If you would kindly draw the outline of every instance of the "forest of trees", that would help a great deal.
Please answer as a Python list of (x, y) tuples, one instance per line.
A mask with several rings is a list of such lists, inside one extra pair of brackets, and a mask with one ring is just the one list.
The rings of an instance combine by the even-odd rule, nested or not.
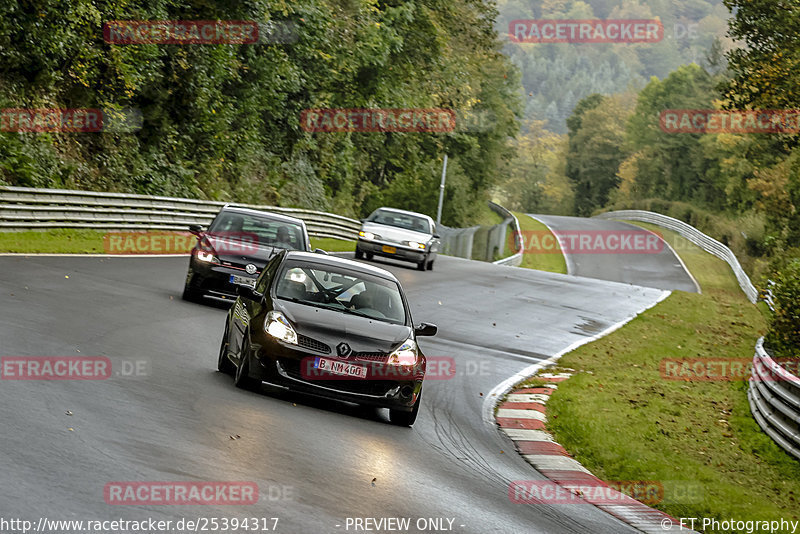
[(639, 91), (630, 88), (611, 94), (593, 93), (578, 101), (567, 120), (565, 137), (539, 127), (524, 135), (532, 139), (517, 142), (532, 147), (528, 154), (519, 154), (514, 164), (521, 168), (531, 161), (543, 161), (521, 192), (511, 196), (508, 192), (518, 190), (521, 184), (510, 177), (498, 192), (517, 208), (533, 212), (554, 212), (587, 216), (601, 210), (629, 208), (649, 209), (683, 219), (730, 245), (756, 280), (775, 272), (800, 255), (800, 152), (797, 125), (783, 132), (749, 133), (739, 131), (676, 133), (662, 127), (659, 116), (666, 110), (685, 109), (708, 110), (800, 110), (800, 76), (792, 69), (800, 55), (800, 2), (726, 0), (724, 5), (735, 13), (729, 20), (729, 37), (739, 44), (725, 53), (717, 41), (710, 44), (704, 61), (679, 66), (663, 77), (653, 77)]
[[(776, 3), (769, 0), (502, 0), (497, 6), (481, 0), (353, 0), (251, 1), (229, 5), (133, 2), (48, 0), (2, 4), (0, 22), (0, 108), (69, 108), (132, 109), (141, 114), (141, 129), (95, 133), (27, 133), (0, 131), (0, 184), (132, 192), (314, 208), (356, 217), (384, 204), (435, 214), (442, 157), (450, 155), (443, 222), (462, 227), (478, 220), (491, 196), (513, 210), (584, 215), (611, 207), (646, 207), (681, 217), (731, 244), (751, 273), (765, 273), (798, 254), (800, 243), (800, 157), (796, 133), (669, 133), (659, 127), (659, 114), (666, 109), (794, 109), (800, 107), (800, 85), (793, 69), (800, 50), (800, 0)], [(511, 43), (507, 36), (509, 20), (531, 18), (594, 18), (659, 18), (664, 28), (664, 40), (654, 43), (584, 44)], [(253, 20), (264, 32), (259, 44), (109, 44), (103, 37), (103, 23), (115, 20)], [(454, 110), (459, 124), (453, 132), (428, 133), (309, 132), (300, 125), (303, 110), (321, 108), (442, 108)]]
[(659, 19), (664, 29), (663, 39), (657, 43), (581, 44), (570, 43), (558, 44), (513, 43), (507, 39), (503, 50), (521, 70), (521, 80), (526, 96), (525, 119), (546, 121), (545, 129), (560, 134), (566, 133), (566, 120), (580, 100), (592, 94), (610, 94), (640, 89), (654, 76), (663, 78), (679, 66), (695, 62), (702, 65), (710, 48), (715, 45), (728, 49), (732, 43), (726, 35), (729, 10), (719, 0), (498, 0), (499, 14), (495, 27), (500, 35), (508, 35), (510, 21), (518, 19)]
[[(517, 71), (501, 52), (502, 45), (493, 27), (496, 10), (480, 0), (426, 0), (387, 2), (364, 0), (252, 1), (203, 3), (90, 0), (45, 0), (36, 2), (4, 2), (0, 10), (0, 108), (63, 108), (132, 109), (141, 114), (141, 128), (131, 132), (73, 133), (0, 132), (0, 184), (87, 189), (170, 195), (313, 208), (358, 217), (383, 204), (435, 213), (442, 157), (449, 154), (448, 185), (443, 220), (449, 225), (468, 225), (482, 208), (513, 152), (509, 140), (516, 132), (522, 107)], [(458, 115), (491, 116), (491, 122), (462, 126), (449, 133), (313, 133), (300, 128), (301, 111), (311, 108), (447, 108)], [(259, 44), (108, 44), (103, 37), (103, 23), (116, 20), (256, 20), (264, 31)]]

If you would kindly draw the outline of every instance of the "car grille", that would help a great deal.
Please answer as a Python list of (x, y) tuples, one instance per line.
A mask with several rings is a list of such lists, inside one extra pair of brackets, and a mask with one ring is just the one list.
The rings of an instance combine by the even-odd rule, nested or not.
[(353, 352), (350, 356), (351, 359), (362, 361), (379, 362), (385, 362), (388, 358), (388, 354), (381, 352)]
[(326, 344), (304, 335), (298, 334), (297, 336), (298, 344), (300, 347), (322, 353), (327, 354), (331, 353), (331, 348)]

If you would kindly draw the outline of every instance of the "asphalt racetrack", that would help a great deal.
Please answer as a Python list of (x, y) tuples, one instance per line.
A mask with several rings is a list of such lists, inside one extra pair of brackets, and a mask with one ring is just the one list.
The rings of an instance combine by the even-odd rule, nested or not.
[[(453, 357), (457, 371), (451, 379), (426, 380), (420, 415), (413, 429), (390, 426), (386, 412), (291, 394), (245, 392), (234, 387), (231, 378), (216, 371), (216, 359), (224, 324), (227, 303), (192, 304), (179, 299), (189, 258), (0, 256), (0, 356), (103, 356), (110, 359), (113, 371), (107, 380), (65, 381), (1, 380), (0, 385), (2, 424), (0, 518), (61, 520), (157, 519), (254, 517), (279, 518), (275, 531), (296, 534), (355, 532), (351, 518), (411, 518), (411, 532), (508, 533), (615, 533), (636, 531), (590, 505), (528, 505), (509, 501), (509, 482), (542, 478), (516, 453), (512, 444), (481, 416), (489, 392), (508, 377), (629, 319), (666, 296), (663, 290), (601, 280), (553, 274), (440, 256), (433, 272), (418, 272), (411, 263), (374, 262), (397, 274), (407, 292), (415, 322), (434, 322), (440, 335), (419, 341), (426, 355)], [(109, 505), (104, 498), (104, 486), (114, 481), (250, 481), (259, 485), (259, 503), (247, 506)], [(415, 528), (420, 519), (440, 518), (442, 528)]]
[[(565, 255), (569, 274), (577, 276), (627, 283), (670, 290), (675, 289), (691, 292), (699, 292), (699, 287), (674, 251), (659, 236), (655, 247), (634, 247), (626, 253), (598, 253), (596, 249), (578, 247)], [(548, 226), (551, 231), (565, 235), (587, 236), (593, 239), (598, 236), (608, 241), (608, 237), (612, 235), (617, 238), (616, 246), (621, 236), (629, 237), (649, 233), (640, 227), (620, 221), (548, 215), (530, 215)]]

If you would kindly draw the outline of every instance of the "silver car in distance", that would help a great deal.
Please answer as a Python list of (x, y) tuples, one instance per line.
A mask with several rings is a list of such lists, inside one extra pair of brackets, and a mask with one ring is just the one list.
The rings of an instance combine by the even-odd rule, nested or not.
[(435, 224), (432, 218), (424, 214), (392, 208), (383, 207), (374, 211), (368, 218), (364, 219), (357, 243), (355, 254), (356, 259), (370, 259), (374, 256), (381, 256), (416, 263), (419, 270), (432, 270), (434, 262), (441, 245), (440, 237), (436, 232)]

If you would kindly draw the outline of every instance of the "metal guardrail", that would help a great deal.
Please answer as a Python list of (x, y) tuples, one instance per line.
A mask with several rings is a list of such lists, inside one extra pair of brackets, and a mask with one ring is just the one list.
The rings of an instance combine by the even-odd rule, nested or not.
[[(238, 206), (294, 216), (304, 221), (311, 236), (355, 240), (361, 227), (361, 221), (319, 211), (271, 206), (132, 194), (0, 186), (0, 231), (15, 231), (60, 228), (115, 230), (141, 230), (184, 231), (191, 223), (208, 226), (223, 205)], [(498, 246), (502, 252), (508, 221), (491, 227), (451, 228), (440, 226), (443, 248), (442, 253), (472, 259), (475, 234), (479, 231), (488, 232), (486, 260), (491, 262), (493, 249)], [(496, 211), (514, 217), (502, 207), (489, 204)]]
[[(800, 459), (800, 377), (792, 374), (785, 369), (768, 354), (763, 345), (763, 337), (756, 342), (751, 376), (749, 380), (748, 399), (753, 417), (764, 432), (780, 446), (795, 457)], [(726, 246), (684, 222), (658, 213), (638, 210), (623, 210), (599, 214), (597, 218), (631, 220), (651, 223), (675, 231), (703, 249), (725, 261), (730, 265), (743, 291), (751, 302), (755, 303), (758, 298), (758, 293), (731, 250)], [(772, 282), (765, 291), (767, 304), (773, 309), (772, 294)]]
[(114, 193), (107, 193), (54, 189), (46, 189), (0, 186), (0, 231), (11, 231), (58, 228), (76, 228), (122, 230), (186, 230), (189, 224), (208, 225), (223, 205), (227, 204), (294, 216), (304, 221), (311, 236), (355, 240), (361, 225), (360, 221), (337, 215), (311, 210), (155, 196)]
[(758, 292), (741, 266), (735, 255), (728, 247), (684, 222), (658, 213), (640, 210), (622, 210), (603, 213), (596, 216), (596, 218), (640, 221), (653, 224), (675, 231), (699, 247), (725, 261), (730, 265), (742, 290), (750, 301), (756, 303), (758, 296)]
[[(514, 248), (517, 252), (505, 258), (492, 262), (498, 264), (514, 266), (519, 266), (522, 262), (522, 254), (521, 231), (518, 219), (510, 211), (496, 203), (490, 202), (490, 207), (508, 219), (510, 218), (513, 226)], [(500, 239), (501, 246), (503, 251), (506, 238), (507, 223), (503, 223), (503, 233)]]
[(439, 224), (437, 230), (441, 237), (442, 254), (484, 261), (514, 265), (521, 263), (521, 254), (517, 254), (495, 261), (493, 260), (505, 251), (505, 244), (509, 224), (513, 224), (518, 229), (518, 222), (509, 211), (493, 202), (489, 202), (489, 207), (504, 218), (503, 222), (490, 226), (476, 226), (465, 228), (452, 228)]
[(476, 226), (465, 228), (452, 228), (439, 224), (437, 230), (441, 237), (441, 254), (465, 258), (472, 258), (472, 254), (475, 234), (482, 227)]
[(764, 349), (762, 337), (756, 343), (752, 374), (749, 381), (748, 398), (751, 411), (756, 421), (765, 433), (789, 453), (800, 460), (800, 378), (790, 373), (778, 364)]
[(767, 282), (766, 287), (763, 291), (761, 298), (767, 305), (770, 310), (774, 312), (775, 311), (774, 302), (773, 289), (776, 284), (773, 280), (769, 279)]

